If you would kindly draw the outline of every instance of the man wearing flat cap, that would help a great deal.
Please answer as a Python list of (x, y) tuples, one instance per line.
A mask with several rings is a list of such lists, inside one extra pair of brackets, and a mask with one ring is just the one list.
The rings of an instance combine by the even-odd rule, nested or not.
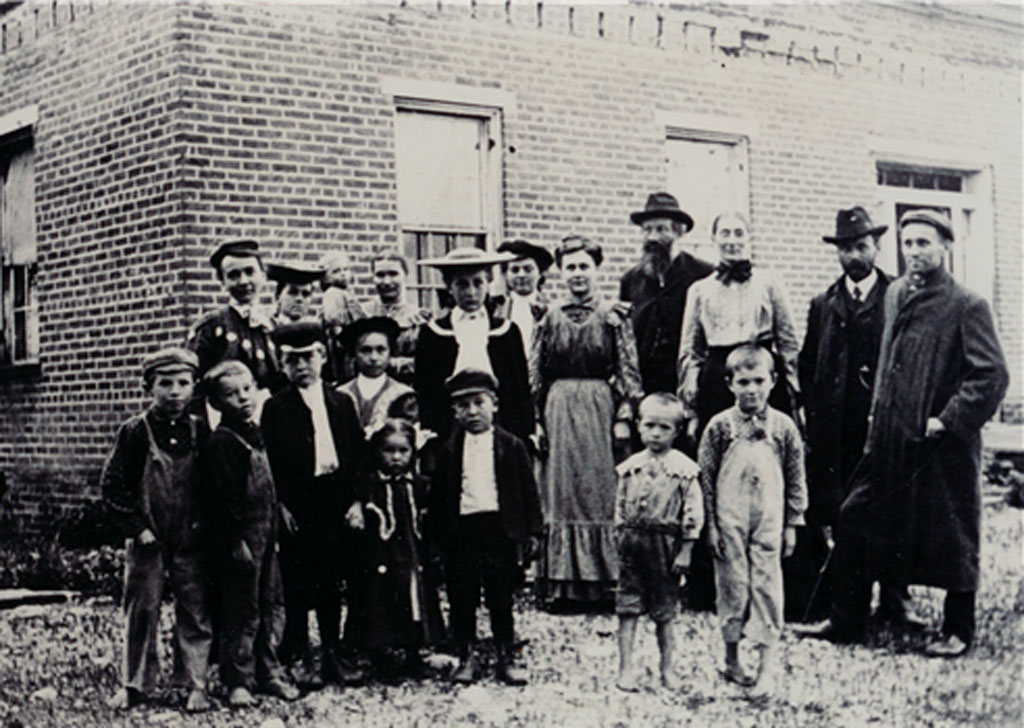
[[(327, 355), (324, 334), (318, 320), (309, 319), (276, 328), (273, 337), (281, 352), (281, 364), (289, 383), (264, 405), (261, 421), (268, 456), (281, 507), (281, 565), (285, 594), (286, 625), (281, 648), (281, 663), (303, 660), (309, 665), (307, 624), (309, 608), (315, 609), (322, 645), (322, 676), (325, 681), (354, 682), (362, 677), (338, 659), (342, 580), (359, 578), (352, 568), (357, 561), (354, 544), (356, 536), (348, 527), (362, 522), (358, 481), (363, 445), (362, 431), (352, 402), (326, 385), (319, 376)], [(350, 601), (350, 613), (357, 612)]]
[(553, 257), (547, 250), (540, 246), (532, 244), (525, 240), (518, 239), (504, 242), (497, 249), (499, 253), (507, 253), (516, 257), (512, 260), (501, 264), (501, 269), (507, 290), (506, 315), (519, 329), (528, 359), (535, 326), (547, 311), (547, 303), (540, 290), (544, 280), (544, 275), (553, 263)]
[(268, 336), (273, 324), (256, 302), (260, 287), (265, 276), (258, 243), (251, 239), (233, 239), (220, 244), (211, 255), (210, 262), (224, 290), (230, 298), (228, 305), (201, 317), (193, 326), (188, 337), (187, 346), (198, 355), (200, 378), (217, 363), (229, 359), (239, 360), (251, 370), (258, 388), (264, 391), (264, 398), (282, 385), (275, 350)]
[(714, 266), (683, 251), (672, 257), (673, 247), (693, 226), (693, 219), (680, 208), (677, 199), (667, 192), (656, 192), (648, 196), (644, 209), (630, 214), (630, 221), (642, 229), (643, 251), (641, 262), (626, 272), (620, 281), (620, 300), (633, 304), (631, 314), (637, 345), (643, 387), (646, 394), (657, 391), (676, 392), (676, 367), (686, 295), (690, 285), (714, 272)]
[(527, 364), (521, 335), (517, 326), (509, 320), (498, 321), (487, 309), (486, 303), (494, 265), (512, 260), (512, 254), (492, 253), (471, 247), (455, 248), (443, 257), (423, 260), (418, 263), (440, 269), (448, 293), (454, 301), (453, 309), (441, 318), (432, 320), (421, 326), (415, 352), (414, 387), (420, 399), (422, 425), (445, 439), (452, 430), (452, 416), (444, 386), (445, 379), (464, 369), (478, 369), (493, 375), (498, 381), (498, 425), (525, 441), (535, 430), (534, 408), (528, 383)]
[(927, 208), (907, 211), (900, 220), (901, 245), (908, 271), (889, 286), (884, 299), (884, 323), (864, 455), (852, 476), (850, 492), (839, 510), (830, 621), (809, 633), (843, 643), (862, 639), (869, 606), (871, 581), (927, 585), (947, 590), (941, 635), (926, 648), (928, 656), (957, 657), (969, 650), (975, 633), (975, 596), (978, 584), (981, 498), (979, 477), (980, 429), (996, 411), (1007, 388), (1008, 373), (987, 302), (955, 282), (942, 265), (954, 236), (948, 215)]

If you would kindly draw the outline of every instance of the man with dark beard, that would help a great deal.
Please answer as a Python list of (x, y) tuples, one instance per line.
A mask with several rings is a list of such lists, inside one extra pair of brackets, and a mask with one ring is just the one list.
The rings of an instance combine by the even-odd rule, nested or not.
[(630, 214), (630, 221), (641, 227), (643, 232), (643, 255), (640, 262), (623, 275), (620, 285), (620, 299), (632, 304), (631, 316), (637, 342), (641, 378), (645, 393), (660, 391), (676, 392), (676, 363), (686, 294), (691, 284), (713, 273), (715, 267), (682, 251), (673, 259), (672, 255), (674, 243), (693, 227), (693, 219), (681, 209), (675, 197), (665, 192), (656, 192), (648, 196), (644, 210)]

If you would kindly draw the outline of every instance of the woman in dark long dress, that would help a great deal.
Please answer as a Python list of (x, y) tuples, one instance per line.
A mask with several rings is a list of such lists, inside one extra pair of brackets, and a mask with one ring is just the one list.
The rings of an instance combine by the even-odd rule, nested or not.
[(617, 581), (618, 568), (613, 529), (615, 481), (613, 442), (628, 443), (633, 409), (642, 394), (635, 342), (631, 322), (597, 297), (595, 276), (602, 259), (601, 248), (584, 238), (573, 236), (565, 239), (555, 256), (569, 293), (567, 301), (551, 306), (536, 328), (530, 356), (531, 387), (541, 411), (544, 429), (550, 444), (541, 491), (546, 533), (538, 580), (541, 596), (549, 602), (593, 603), (609, 600)]

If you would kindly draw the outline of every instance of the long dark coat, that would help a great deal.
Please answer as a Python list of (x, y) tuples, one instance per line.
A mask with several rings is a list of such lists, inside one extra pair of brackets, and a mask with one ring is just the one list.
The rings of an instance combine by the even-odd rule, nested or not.
[[(865, 458), (849, 497), (867, 497), (869, 504), (869, 566), (874, 577), (942, 588), (953, 591), (977, 590), (979, 566), (980, 496), (979, 470), (981, 428), (995, 412), (1007, 388), (1008, 375), (987, 302), (957, 284), (945, 271), (939, 270), (922, 289), (914, 291), (905, 276), (890, 286), (885, 299), (885, 322)], [(947, 430), (938, 438), (924, 439), (927, 418), (938, 417)]]
[(877, 281), (867, 296), (858, 307), (846, 290), (845, 276), (839, 278), (825, 291), (812, 299), (807, 320), (807, 332), (798, 360), (798, 371), (806, 418), (807, 469), (809, 493), (808, 524), (834, 525), (846, 490), (847, 481), (862, 453), (865, 442), (872, 392), (883, 327), (883, 300), (892, 278), (877, 268)]
[(636, 340), (642, 384), (645, 393), (661, 391), (674, 392), (678, 389), (677, 364), (683, 315), (688, 288), (695, 282), (711, 274), (716, 269), (709, 263), (683, 252), (674, 258), (667, 272), (662, 286), (644, 272), (639, 265), (625, 272), (620, 283), (620, 300), (633, 303), (631, 316)]
[[(458, 351), (449, 313), (439, 319), (431, 321), (421, 326), (415, 352), (414, 377), (413, 385), (419, 397), (421, 421), (424, 427), (436, 432), (443, 440), (452, 432), (452, 412), (443, 383), (453, 373)], [(525, 354), (519, 329), (508, 320), (500, 321), (489, 315), (490, 326), (487, 349), (493, 373), (499, 382), (497, 424), (525, 441), (533, 432), (535, 423), (535, 413), (529, 387)]]

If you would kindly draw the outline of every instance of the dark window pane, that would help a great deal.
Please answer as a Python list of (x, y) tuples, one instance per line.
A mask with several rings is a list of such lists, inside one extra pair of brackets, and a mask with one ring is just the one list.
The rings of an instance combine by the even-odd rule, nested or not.
[(919, 189), (935, 189), (935, 174), (932, 173), (916, 172), (913, 175), (913, 187)]
[(905, 187), (910, 187), (910, 173), (902, 170), (888, 170), (886, 173), (886, 184), (890, 186)]
[(941, 174), (937, 176), (937, 188), (941, 190), (960, 192), (962, 191), (963, 183), (963, 178), (959, 175), (945, 175)]
[(13, 307), (18, 308), (26, 307), (27, 303), (26, 277), (27, 267), (23, 266), (13, 266), (11, 272), (14, 282), (14, 296)]
[(26, 316), (25, 311), (16, 311), (14, 315), (14, 358), (19, 361), (27, 358), (27, 339)]

